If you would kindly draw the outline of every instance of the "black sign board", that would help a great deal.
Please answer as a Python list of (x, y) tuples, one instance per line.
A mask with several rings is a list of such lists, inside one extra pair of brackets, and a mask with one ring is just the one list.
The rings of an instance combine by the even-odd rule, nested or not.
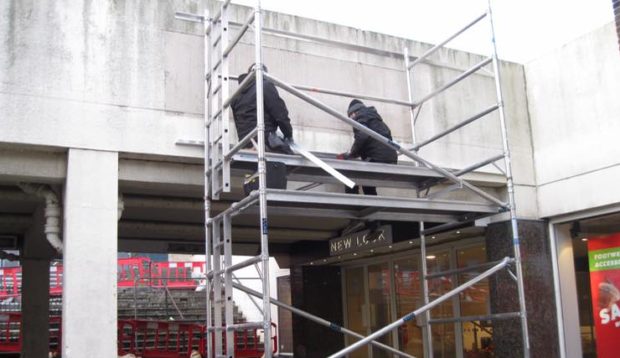
[(358, 251), (365, 249), (369, 249), (388, 245), (392, 243), (392, 233), (390, 225), (380, 226), (380, 228), (373, 232), (366, 230), (346, 235), (338, 238), (329, 240), (330, 256), (335, 256)]

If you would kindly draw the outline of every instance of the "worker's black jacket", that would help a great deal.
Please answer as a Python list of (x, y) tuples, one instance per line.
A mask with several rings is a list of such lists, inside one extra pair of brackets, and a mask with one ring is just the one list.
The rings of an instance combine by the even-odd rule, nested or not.
[[(264, 109), (265, 131), (267, 136), (269, 132), (276, 132), (279, 127), (285, 138), (292, 138), (292, 128), (285, 103), (280, 97), (274, 84), (265, 78), (263, 82)], [(232, 99), (231, 106), (239, 139), (243, 138), (253, 130), (257, 125), (256, 102), (256, 82), (253, 78), (243, 91)], [(239, 84), (245, 78), (246, 74), (239, 75)]]
[[(349, 153), (350, 158), (360, 157), (364, 160), (387, 163), (397, 163), (397, 152), (393, 149), (381, 143), (360, 130), (354, 129), (354, 142)], [(391, 132), (374, 107), (366, 107), (357, 111), (355, 119), (357, 122), (385, 137), (392, 140)]]

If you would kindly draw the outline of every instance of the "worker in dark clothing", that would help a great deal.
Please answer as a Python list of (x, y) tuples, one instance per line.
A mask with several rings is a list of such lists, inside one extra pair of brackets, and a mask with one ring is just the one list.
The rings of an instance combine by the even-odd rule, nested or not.
[[(267, 79), (263, 79), (265, 136), (266, 150), (288, 154), (293, 154), (289, 144), (293, 142), (293, 131), (288, 114), (287, 108), (284, 102), (281, 98), (274, 84)], [(243, 139), (247, 135), (256, 127), (257, 123), (256, 98), (256, 82), (253, 78), (250, 83), (236, 96), (232, 100), (230, 105), (232, 110), (239, 140)], [(243, 74), (239, 75), (238, 80), (239, 85), (253, 70), (253, 66), (251, 66), (248, 72)], [(285, 138), (281, 139), (276, 133), (279, 128)], [(247, 148), (251, 147), (251, 142), (245, 147)], [(263, 69), (266, 73), (267, 68), (263, 65)]]
[[(338, 155), (337, 159), (345, 159), (361, 157), (362, 160), (370, 162), (391, 163), (396, 164), (398, 156), (395, 150), (381, 143), (367, 134), (359, 130), (354, 128), (354, 142), (349, 152)], [(353, 119), (359, 123), (385, 137), (392, 140), (391, 132), (374, 107), (367, 107), (359, 99), (355, 99), (350, 102), (347, 113), (349, 118)], [(366, 186), (362, 186), (363, 192), (367, 195), (377, 195), (376, 187)], [(346, 193), (359, 193), (359, 186), (352, 188), (345, 188)]]

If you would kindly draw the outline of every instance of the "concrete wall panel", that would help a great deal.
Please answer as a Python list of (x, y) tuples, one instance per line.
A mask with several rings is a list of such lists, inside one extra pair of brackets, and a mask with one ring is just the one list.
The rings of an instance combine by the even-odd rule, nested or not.
[[(148, 2), (116, 1), (85, 1), (75, 6), (63, 2), (45, 1), (37, 2), (11, 1), (0, 4), (0, 41), (7, 56), (0, 56), (0, 66), (6, 69), (0, 75), (1, 142), (58, 147), (116, 151), (141, 155), (155, 159), (159, 157), (201, 158), (202, 149), (177, 146), (178, 139), (202, 139), (203, 78), (201, 25), (174, 20), (174, 11), (202, 13), (198, 0)], [(273, 75), (290, 83), (405, 100), (407, 92), (402, 52), (406, 46), (412, 55), (418, 55), (430, 48), (428, 44), (288, 15), (265, 12), (265, 26), (274, 30), (292, 31), (329, 40), (322, 43), (264, 34), (264, 61)], [(418, 119), (417, 138), (425, 139), (496, 103), (494, 83), (488, 72), (481, 71), (423, 105)], [(422, 149), (420, 154), (441, 166), (461, 168), (502, 152), (497, 114), (493, 114)], [(513, 152), (516, 184), (535, 185), (522, 65), (501, 63), (510, 143)], [(280, 90), (288, 104), (297, 142), (309, 149), (330, 152), (344, 152), (352, 144), (352, 131), (346, 124)], [(419, 65), (414, 75), (414, 99), (419, 99), (482, 60), (483, 56), (443, 48), (427, 63)], [(390, 127), (396, 140), (406, 144), (412, 142), (409, 111), (406, 107), (366, 101), (377, 108)], [(253, 33), (248, 32), (231, 55), (231, 71), (234, 76), (245, 71), (254, 60)], [(319, 100), (345, 114), (350, 98), (314, 94)], [(232, 21), (244, 22), (252, 9), (239, 6), (231, 6)], [(351, 44), (344, 48), (333, 47), (333, 43)], [(210, 2), (211, 11), (215, 13), (218, 2)], [(497, 173), (495, 168), (487, 166), (482, 171)]]
[(620, 191), (617, 185), (617, 173), (620, 166), (620, 148), (617, 144), (620, 127), (620, 101), (616, 100), (620, 89), (620, 62), (616, 45), (614, 27), (611, 23), (574, 41), (555, 51), (526, 65), (528, 99), (531, 118), (537, 178), (540, 192), (539, 203), (542, 216), (551, 216), (614, 203), (620, 201)]

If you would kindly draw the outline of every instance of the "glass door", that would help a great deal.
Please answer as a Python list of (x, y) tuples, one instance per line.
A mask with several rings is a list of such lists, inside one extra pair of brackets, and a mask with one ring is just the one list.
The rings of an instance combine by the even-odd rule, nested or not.
[[(387, 325), (392, 322), (391, 279), (390, 264), (386, 262), (362, 267), (349, 268), (345, 270), (345, 295), (347, 320), (346, 327), (365, 336)], [(351, 358), (392, 358), (391, 354), (380, 348), (369, 346), (358, 349), (347, 356)], [(389, 346), (393, 346), (391, 333), (380, 337), (379, 341)], [(347, 346), (358, 340), (353, 337), (347, 336), (346, 340)]]
[[(413, 311), (423, 305), (420, 282), (419, 261), (418, 257), (415, 256), (395, 261), (394, 264), (394, 272), (395, 300), (397, 317), (401, 317)], [(422, 329), (418, 327), (415, 320), (406, 323), (398, 329), (398, 343), (401, 351), (412, 355), (416, 357), (424, 357)]]
[[(493, 357), (493, 346), (492, 342), (493, 334), (493, 327), (491, 321), (480, 320), (482, 321), (468, 321), (462, 323), (463, 356), (469, 358), (484, 358)], [(465, 290), (459, 295), (460, 303), (460, 313), (462, 317), (488, 315), (490, 311), (489, 294), (489, 280), (485, 279)], [(457, 262), (457, 267), (462, 268), (479, 265), (486, 262), (486, 248), (482, 245), (477, 245), (472, 247), (458, 249)], [(458, 275), (459, 284), (463, 284), (478, 275), (479, 271), (465, 272)]]
[[(431, 329), (433, 353), (433, 358), (448, 358), (457, 357), (455, 330), (455, 325), (452, 323), (445, 323), (441, 324), (432, 324)], [(429, 300), (432, 301), (446, 293), (455, 287), (454, 278), (450, 275), (446, 275), (433, 278), (428, 280), (429, 296)], [(429, 274), (446, 271), (450, 269), (450, 251), (440, 251), (427, 254), (427, 265)], [(431, 319), (450, 318), (454, 316), (454, 311), (453, 298), (443, 302), (431, 310)]]
[[(367, 310), (365, 290), (364, 267), (350, 268), (345, 270), (346, 306), (347, 321), (346, 328), (365, 336), (367, 335), (368, 327)], [(351, 358), (369, 358), (368, 347), (362, 347), (347, 356)], [(346, 339), (347, 346), (351, 344), (358, 340), (358, 339), (347, 334)]]
[[(391, 277), (388, 263), (381, 263), (383, 264), (371, 265), (368, 266), (368, 292), (369, 324), (370, 332), (374, 332), (387, 325), (392, 322), (391, 315), (391, 306), (390, 281)], [(372, 358), (391, 358), (392, 354), (383, 349), (372, 346)], [(392, 334), (390, 333), (379, 338), (378, 341), (392, 347)]]

